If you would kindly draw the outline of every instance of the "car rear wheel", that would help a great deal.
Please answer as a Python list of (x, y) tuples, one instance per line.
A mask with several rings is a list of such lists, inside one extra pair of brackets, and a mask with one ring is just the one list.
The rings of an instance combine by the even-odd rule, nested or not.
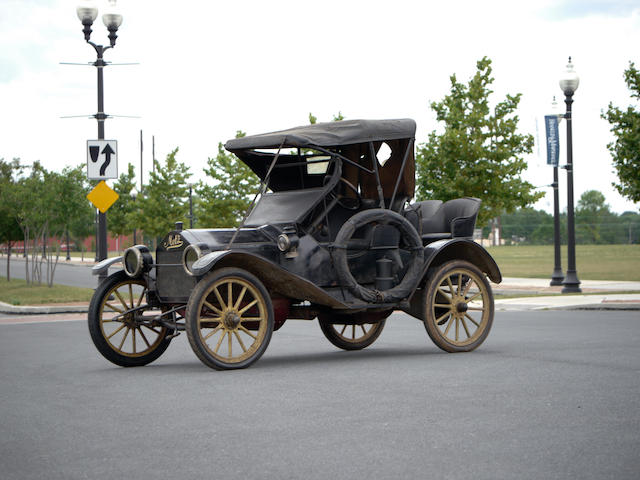
[(146, 302), (147, 285), (142, 278), (130, 278), (123, 270), (110, 275), (96, 290), (89, 305), (88, 326), (92, 340), (99, 352), (108, 360), (120, 366), (129, 367), (145, 365), (157, 359), (167, 348), (171, 339), (167, 336), (172, 332), (152, 319), (162, 312), (151, 307)]
[(186, 312), (186, 331), (191, 347), (200, 360), (209, 367), (220, 370), (245, 368), (259, 359), (267, 348), (274, 328), (274, 317), (272, 303), (266, 288), (255, 276), (245, 270), (234, 268), (224, 268), (210, 273), (197, 284), (188, 301)]
[(465, 352), (473, 350), (482, 344), (488, 335), (492, 325), (494, 313), (494, 301), (491, 288), (485, 275), (474, 265), (466, 261), (455, 260), (446, 263), (436, 269), (428, 283), (426, 295), (424, 322), (428, 334), (436, 345), (447, 352)]
[(358, 350), (363, 349), (373, 344), (380, 335), (384, 327), (386, 319), (391, 312), (386, 312), (347, 314), (322, 314), (318, 317), (321, 330), (327, 339), (336, 347), (346, 350)]

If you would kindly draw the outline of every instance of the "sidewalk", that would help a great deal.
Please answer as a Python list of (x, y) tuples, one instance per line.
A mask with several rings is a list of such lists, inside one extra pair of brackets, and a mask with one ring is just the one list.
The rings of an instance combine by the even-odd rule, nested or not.
[[(556, 309), (571, 309), (575, 310), (584, 309), (609, 310), (640, 310), (640, 282), (581, 280), (580, 288), (583, 294), (562, 294), (562, 286), (549, 286), (550, 279), (505, 277), (500, 285), (492, 284), (493, 292), (500, 297), (506, 296), (510, 298), (499, 298), (495, 300), (495, 311), (510, 311)], [(611, 292), (626, 292), (624, 293), (609, 293)]]
[[(640, 282), (604, 281), (585, 280), (581, 281), (581, 288), (584, 294), (561, 294), (562, 286), (553, 287), (549, 286), (550, 279), (505, 277), (501, 284), (492, 284), (493, 291), (496, 296), (495, 305), (496, 311), (538, 310), (545, 309), (589, 309), (612, 310), (640, 310)], [(88, 309), (88, 303), (60, 304), (33, 306), (14, 306), (0, 302), (0, 313), (19, 315), (50, 315), (64, 313), (86, 313)]]

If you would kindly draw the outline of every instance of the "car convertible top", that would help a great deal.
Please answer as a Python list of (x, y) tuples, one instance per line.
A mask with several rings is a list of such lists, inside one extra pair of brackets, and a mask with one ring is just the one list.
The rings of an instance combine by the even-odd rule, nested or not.
[(315, 146), (320, 147), (332, 147), (349, 145), (374, 141), (381, 141), (414, 138), (417, 124), (411, 119), (389, 119), (387, 120), (345, 120), (337, 122), (328, 122), (296, 127), (279, 131), (242, 137), (230, 140), (225, 144), (225, 148), (234, 153), (249, 149), (261, 149), (285, 147), (291, 147), (310, 148)]

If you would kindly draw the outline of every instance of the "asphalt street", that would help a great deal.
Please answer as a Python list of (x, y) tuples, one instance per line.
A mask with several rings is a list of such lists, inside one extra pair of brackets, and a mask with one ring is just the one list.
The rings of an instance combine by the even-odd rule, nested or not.
[(422, 324), (403, 314), (392, 314), (378, 342), (362, 352), (339, 351), (325, 340), (316, 322), (291, 321), (275, 333), (264, 357), (247, 370), (220, 373), (203, 366), (191, 351), (184, 335), (177, 337), (162, 358), (145, 368), (123, 369), (106, 362), (92, 346), (84, 320), (22, 324), (0, 324), (0, 471), (3, 479), (159, 479), (172, 478), (348, 479), (427, 478), (452, 479), (637, 479), (640, 468), (640, 323), (637, 312), (540, 311), (532, 312), (497, 312), (492, 332), (483, 346), (469, 354), (447, 354), (437, 349), (428, 338)]
[[(97, 285), (97, 276), (93, 276), (91, 272), (91, 268), (94, 264), (82, 265), (67, 263), (61, 258), (56, 267), (54, 279), (54, 283), (69, 286), (95, 288)], [(21, 259), (17, 260), (12, 256), (10, 263), (10, 271), (13, 278), (25, 279), (25, 262)], [(7, 258), (8, 257), (4, 256), (0, 258), (0, 276), (6, 276)]]

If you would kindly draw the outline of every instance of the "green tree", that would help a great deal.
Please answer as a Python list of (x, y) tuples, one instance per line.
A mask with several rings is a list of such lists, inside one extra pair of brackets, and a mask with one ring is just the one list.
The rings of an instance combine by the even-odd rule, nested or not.
[(118, 200), (109, 208), (108, 215), (108, 228), (114, 235), (124, 235), (132, 232), (133, 228), (132, 216), (135, 206), (134, 200), (131, 196), (131, 192), (135, 185), (135, 174), (133, 164), (128, 164), (128, 168), (126, 173), (122, 173), (114, 184), (113, 189), (119, 196)]
[(532, 152), (533, 136), (518, 133), (518, 117), (515, 113), (522, 95), (506, 95), (505, 99), (491, 108), (488, 97), (493, 93), (489, 86), (493, 83), (491, 60), (485, 57), (477, 62), (477, 71), (466, 85), (459, 82), (454, 73), (451, 77), (451, 91), (441, 102), (431, 102), (431, 107), (436, 113), (437, 121), (444, 123), (444, 132), (439, 134), (434, 131), (430, 133), (428, 142), (419, 146), (417, 154), (417, 187), (419, 199), (436, 199), (447, 200), (464, 196), (474, 196), (483, 201), (477, 224), (484, 225), (488, 219), (496, 217), (504, 212), (511, 213), (518, 207), (525, 207), (542, 197), (543, 192), (535, 192), (533, 185), (521, 179), (521, 173), (527, 168), (523, 156)]
[[(200, 182), (196, 187), (196, 215), (200, 224), (209, 228), (220, 227), (230, 227), (237, 226), (244, 216), (253, 198), (258, 191), (260, 182), (258, 177), (252, 172), (250, 168), (233, 155), (225, 150), (221, 142), (219, 143), (216, 157), (207, 159), (207, 167), (203, 170), (211, 183)], [(236, 138), (242, 137), (246, 134), (238, 130)]]
[(619, 221), (624, 231), (624, 239), (619, 243), (624, 243), (635, 244), (640, 243), (640, 214), (635, 212), (627, 211), (619, 216)]
[(148, 235), (155, 239), (164, 235), (173, 228), (176, 221), (186, 222), (188, 212), (188, 206), (185, 200), (188, 194), (187, 180), (191, 175), (187, 166), (176, 159), (178, 147), (168, 155), (163, 165), (160, 161), (155, 161), (155, 171), (151, 172), (149, 183), (145, 188), (144, 195), (140, 195), (136, 201), (137, 207), (131, 216), (136, 225)]
[(27, 177), (22, 178), (17, 192), (20, 200), (17, 212), (17, 219), (23, 231), (26, 244), (31, 237), (33, 241), (32, 264), (32, 273), (31, 278), (41, 283), (44, 276), (48, 286), (52, 287), (60, 252), (59, 243), (53, 248), (50, 244), (52, 238), (60, 238), (70, 226), (73, 219), (86, 209), (88, 202), (86, 198), (87, 189), (85, 184), (83, 166), (74, 167), (66, 167), (59, 173), (47, 170), (38, 161), (31, 168), (31, 174)]
[[(345, 119), (344, 115), (343, 115), (340, 110), (338, 113), (333, 115), (332, 120), (333, 121), (341, 121)], [(310, 112), (309, 115), (309, 123), (312, 124), (316, 124), (317, 122), (317, 117)]]
[(15, 205), (16, 197), (15, 193), (17, 177), (21, 170), (18, 159), (14, 159), (10, 162), (6, 162), (0, 157), (0, 245), (6, 243), (7, 249), (7, 268), (6, 273), (7, 281), (11, 281), (10, 268), (10, 262), (13, 242), (20, 240), (23, 236), (15, 214)]
[[(610, 102), (607, 112), (602, 114), (602, 118), (606, 119), (611, 125), (611, 131), (615, 137), (615, 141), (607, 145), (612, 155), (613, 163), (618, 175), (619, 183), (612, 184), (618, 191), (622, 195), (634, 202), (640, 202), (640, 110), (630, 105), (626, 110), (615, 107)], [(634, 63), (630, 62), (629, 67), (624, 73), (625, 82), (631, 93), (631, 98), (640, 99), (640, 73), (635, 67)]]
[(610, 212), (609, 207), (605, 202), (605, 198), (602, 193), (596, 190), (588, 190), (583, 193), (580, 198), (576, 207), (576, 242), (582, 244), (614, 243), (615, 235), (611, 234), (615, 226), (615, 216)]
[(553, 216), (542, 210), (536, 210), (530, 207), (516, 209), (512, 214), (505, 214), (500, 217), (502, 232), (502, 237), (508, 241), (510, 240), (530, 244), (546, 244), (553, 243)]
[[(93, 224), (93, 216), (92, 209), (86, 197), (88, 186), (83, 166), (74, 167), (66, 167), (60, 172), (49, 171), (38, 162), (28, 167), (21, 167), (18, 160), (12, 162), (0, 161), (0, 229), (4, 229), (4, 221), (9, 215), (14, 221), (13, 240), (17, 239), (16, 224), (26, 249), (31, 249), (31, 263), (28, 258), (25, 264), (26, 281), (42, 283), (43, 278), (52, 287), (60, 252), (59, 241), (52, 242), (52, 239), (64, 238), (67, 231), (71, 234), (82, 229), (84, 237)], [(28, 169), (29, 175), (22, 175)]]
[(94, 235), (96, 232), (95, 219), (95, 208), (88, 201), (85, 206), (74, 218), (70, 219), (69, 230), (71, 236), (77, 245), (81, 252), (81, 258), (84, 262), (84, 252), (85, 254), (84, 240), (88, 237)]
[(40, 254), (39, 242), (43, 243), (46, 236), (49, 204), (55, 200), (51, 194), (51, 184), (47, 183), (48, 172), (37, 160), (30, 168), (30, 174), (20, 178), (14, 190), (14, 195), (17, 200), (14, 205), (16, 219), (23, 233), (25, 248), (31, 248), (31, 264), (28, 257), (25, 262), (25, 278), (28, 284), (35, 282), (42, 283), (42, 258)]
[(50, 191), (48, 194), (56, 200), (49, 207), (48, 215), (51, 233), (54, 235), (59, 235), (65, 232), (70, 226), (74, 218), (78, 217), (81, 213), (86, 212), (87, 208), (90, 204), (86, 197), (88, 193), (88, 185), (86, 181), (85, 166), (81, 165), (75, 168), (69, 167), (65, 167), (61, 173), (51, 172), (47, 172), (45, 179), (49, 184)]

